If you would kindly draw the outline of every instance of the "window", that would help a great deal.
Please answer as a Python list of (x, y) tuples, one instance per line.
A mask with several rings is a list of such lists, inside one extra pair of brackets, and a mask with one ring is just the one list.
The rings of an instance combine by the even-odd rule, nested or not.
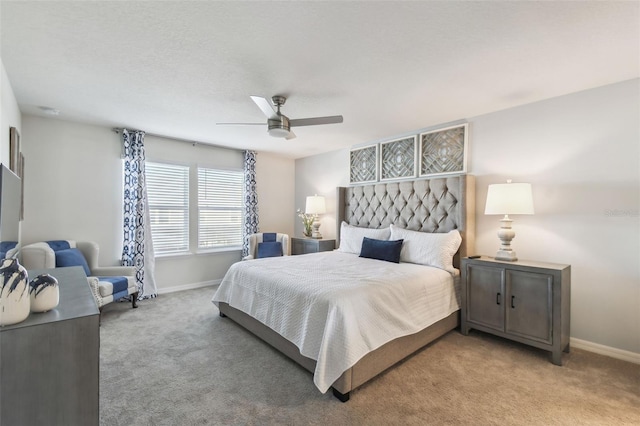
[(189, 251), (189, 167), (176, 165), (146, 162), (147, 195), (151, 223), (151, 227), (154, 249), (156, 255), (184, 252)]
[(242, 246), (243, 216), (243, 190), (244, 176), (242, 171), (211, 169), (198, 167), (198, 248), (203, 249)]

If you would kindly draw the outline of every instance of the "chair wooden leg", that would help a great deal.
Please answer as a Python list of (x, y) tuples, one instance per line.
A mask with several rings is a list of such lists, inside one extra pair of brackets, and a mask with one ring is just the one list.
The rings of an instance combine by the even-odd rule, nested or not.
[(136, 308), (138, 307), (137, 304), (138, 292), (136, 292), (131, 295), (132, 299), (132, 308)]

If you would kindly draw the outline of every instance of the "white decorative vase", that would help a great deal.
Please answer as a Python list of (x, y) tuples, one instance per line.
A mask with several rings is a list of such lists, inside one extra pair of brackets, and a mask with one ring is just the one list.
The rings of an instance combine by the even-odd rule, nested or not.
[(59, 288), (57, 279), (49, 274), (40, 274), (29, 283), (30, 287), (30, 305), (31, 312), (38, 313), (48, 311), (58, 306), (59, 302)]
[(0, 326), (12, 325), (20, 322), (24, 320), (28, 317), (30, 310), (30, 300), (28, 288), (28, 275), (26, 269), (18, 263), (17, 259), (11, 258), (9, 259), (3, 259), (0, 268)]

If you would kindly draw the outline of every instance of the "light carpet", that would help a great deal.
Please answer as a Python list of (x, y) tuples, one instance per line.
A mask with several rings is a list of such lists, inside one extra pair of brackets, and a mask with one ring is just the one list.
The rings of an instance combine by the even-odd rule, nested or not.
[(101, 322), (100, 379), (100, 425), (403, 425), (640, 425), (640, 366), (577, 349), (563, 355), (563, 368), (551, 364), (547, 352), (474, 331), (468, 337), (453, 331), (351, 393), (350, 402), (340, 403), (331, 393), (321, 394), (313, 384), (311, 374), (227, 318), (219, 317), (217, 309), (210, 301), (215, 289), (211, 287), (163, 295), (154, 300), (139, 302), (139, 309), (131, 309), (130, 304), (118, 303), (105, 306)]

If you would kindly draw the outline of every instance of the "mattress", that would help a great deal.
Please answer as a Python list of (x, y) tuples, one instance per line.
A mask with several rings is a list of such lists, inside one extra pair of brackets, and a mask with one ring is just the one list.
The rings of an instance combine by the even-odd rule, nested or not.
[(326, 392), (340, 375), (368, 353), (397, 338), (415, 333), (446, 317), (459, 309), (459, 288), (457, 276), (437, 268), (407, 263), (398, 264), (359, 257), (353, 254), (334, 251), (295, 256), (287, 256), (238, 262), (229, 269), (212, 299), (213, 303), (224, 302), (261, 322), (297, 346), (301, 354), (316, 361), (314, 383), (321, 392)]

